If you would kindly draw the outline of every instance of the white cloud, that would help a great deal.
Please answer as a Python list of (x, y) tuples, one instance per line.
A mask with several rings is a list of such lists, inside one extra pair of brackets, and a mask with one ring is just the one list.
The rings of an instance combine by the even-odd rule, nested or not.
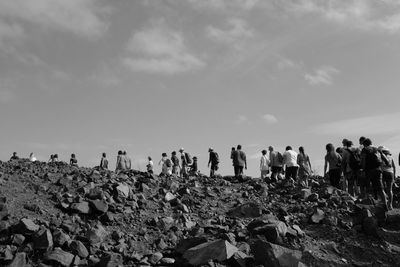
[(237, 48), (239, 48), (241, 43), (245, 40), (249, 38), (253, 37), (253, 30), (249, 28), (247, 22), (241, 19), (233, 18), (229, 19), (227, 23), (230, 29), (223, 29), (217, 28), (213, 26), (208, 26), (206, 29), (206, 35), (211, 39), (217, 42), (220, 42), (226, 44), (232, 45)]
[(274, 124), (278, 122), (278, 120), (274, 115), (270, 114), (266, 114), (262, 116), (262, 117), (268, 125), (269, 124)]
[(127, 48), (133, 55), (123, 59), (123, 62), (130, 68), (135, 71), (140, 71), (156, 73), (170, 74), (174, 74), (202, 68), (206, 65), (201, 59), (190, 53), (185, 44), (183, 36), (180, 32), (174, 31), (162, 25), (154, 25), (153, 27), (137, 32), (133, 35), (128, 44)]
[(229, 9), (250, 10), (254, 8), (260, 0), (187, 0), (196, 8), (204, 8), (219, 11), (225, 11)]
[(18, 22), (22, 21), (31, 24), (35, 24), (47, 29), (53, 29), (66, 31), (90, 38), (100, 36), (108, 29), (108, 23), (104, 21), (103, 17), (111, 11), (108, 7), (101, 6), (101, 0), (19, 0), (0, 0), (0, 16), (5, 19)]
[(339, 73), (339, 70), (331, 66), (323, 66), (318, 69), (312, 74), (308, 73), (304, 75), (304, 79), (311, 85), (330, 85), (334, 82), (332, 76)]
[(376, 135), (389, 134), (397, 134), (400, 130), (400, 124), (398, 123), (400, 116), (400, 112), (395, 113), (369, 116), (358, 118), (349, 119), (333, 122), (320, 124), (312, 128), (311, 132), (322, 135), (349, 136)]
[(235, 121), (236, 124), (241, 124), (245, 123), (249, 121), (247, 117), (244, 115), (239, 115)]
[(316, 14), (329, 21), (342, 24), (347, 27), (365, 30), (380, 30), (392, 33), (398, 32), (400, 29), (400, 2), (398, 1), (353, 0), (331, 0), (327, 1), (313, 0), (291, 0), (280, 3), (284, 5), (285, 9), (300, 15)]
[(298, 68), (299, 66), (299, 64), (295, 62), (288, 58), (284, 57), (280, 57), (280, 58), (277, 64), (278, 69), (282, 70), (289, 69)]

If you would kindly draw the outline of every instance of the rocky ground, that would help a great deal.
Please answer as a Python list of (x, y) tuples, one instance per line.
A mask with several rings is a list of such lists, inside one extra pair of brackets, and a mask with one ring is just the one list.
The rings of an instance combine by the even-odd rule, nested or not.
[[(231, 177), (212, 179), (205, 177), (193, 177), (188, 180), (152, 176), (136, 171), (118, 175), (112, 172), (86, 168), (73, 168), (63, 163), (50, 164), (20, 160), (15, 162), (0, 163), (0, 266), (239, 266), (400, 266), (400, 211), (396, 209), (387, 213), (373, 198), (358, 202), (345, 192), (332, 188), (319, 177), (314, 177), (311, 189), (305, 189), (282, 183), (272, 187), (259, 180), (245, 177), (239, 181)], [(395, 207), (399, 207), (399, 199), (395, 198)]]

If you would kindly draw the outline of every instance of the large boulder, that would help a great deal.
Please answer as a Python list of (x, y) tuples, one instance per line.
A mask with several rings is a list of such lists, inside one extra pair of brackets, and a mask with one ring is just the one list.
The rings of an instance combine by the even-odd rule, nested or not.
[(258, 239), (253, 241), (251, 245), (252, 253), (254, 256), (256, 263), (266, 267), (292, 267), (299, 266), (302, 255), (302, 251), (294, 250), (264, 241)]
[(228, 212), (228, 214), (229, 216), (246, 218), (252, 218), (259, 217), (262, 215), (262, 211), (260, 205), (256, 203), (252, 202), (248, 202), (250, 203), (243, 204), (235, 208)]
[(191, 248), (186, 251), (183, 256), (191, 265), (200, 265), (205, 264), (210, 261), (214, 260), (222, 262), (232, 257), (238, 250), (237, 248), (225, 240), (220, 239), (214, 241), (201, 244), (197, 246)]
[(69, 267), (72, 263), (74, 259), (74, 255), (68, 252), (64, 251), (60, 248), (57, 247), (52, 251), (45, 254), (44, 257), (45, 262), (46, 262), (54, 264), (58, 264), (62, 266)]

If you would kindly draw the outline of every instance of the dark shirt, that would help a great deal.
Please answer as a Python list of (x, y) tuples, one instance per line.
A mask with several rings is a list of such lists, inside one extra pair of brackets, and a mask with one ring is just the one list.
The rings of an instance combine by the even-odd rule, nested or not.
[(232, 152), (232, 156), (233, 164), (234, 166), (238, 166), (242, 167), (247, 166), (246, 155), (243, 151), (239, 150), (235, 150), (237, 151)]
[(9, 159), (12, 160), (18, 160), (20, 158), (17, 156), (13, 156)]
[(100, 168), (104, 169), (108, 169), (108, 162), (107, 158), (102, 157), (101, 160), (100, 164)]
[(171, 157), (172, 163), (173, 161), (173, 166), (179, 166), (179, 159), (176, 155), (172, 155)]
[(209, 153), (209, 160), (208, 164), (216, 165), (220, 162), (218, 162), (218, 158), (216, 152), (213, 151)]

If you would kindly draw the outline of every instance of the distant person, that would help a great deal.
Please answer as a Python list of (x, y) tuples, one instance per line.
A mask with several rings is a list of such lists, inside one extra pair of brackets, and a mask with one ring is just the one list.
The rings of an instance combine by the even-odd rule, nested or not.
[(17, 156), (17, 152), (13, 152), (12, 156), (10, 157), (10, 161), (17, 160), (20, 158)]
[(198, 160), (196, 156), (193, 157), (193, 162), (190, 166), (189, 175), (192, 176), (199, 176), (198, 164), (197, 160)]
[(126, 169), (126, 161), (123, 156), (123, 152), (121, 150), (119, 151), (118, 152), (116, 164), (116, 173), (118, 173), (122, 171), (126, 171), (127, 167)]
[(58, 161), (58, 155), (56, 154), (52, 154), (51, 156), (50, 154), (50, 159), (47, 161), (50, 163), (54, 163)]
[(213, 148), (209, 148), (208, 153), (209, 151), (209, 156), (208, 167), (210, 167), (210, 176), (211, 178), (215, 177), (215, 173), (219, 168), (219, 156), (217, 152), (215, 152)]
[(185, 152), (183, 148), (182, 147), (179, 151), (181, 154), (181, 177), (187, 178), (188, 176), (188, 169), (193, 162), (193, 160), (191, 157), (189, 153)]
[(385, 156), (388, 161), (389, 164), (382, 163), (381, 167), (382, 171), (382, 178), (385, 191), (388, 196), (388, 203), (387, 205), (389, 210), (393, 210), (393, 189), (394, 179), (396, 176), (396, 167), (391, 153), (389, 149), (385, 147), (382, 146), (378, 148)]
[(242, 147), (241, 145), (238, 145), (236, 149), (233, 153), (233, 163), (234, 167), (235, 177), (238, 177), (244, 174), (243, 170), (246, 169), (247, 171), (247, 161), (245, 152), (241, 151)]
[(29, 160), (30, 162), (34, 162), (38, 160), (37, 159), (34, 154), (33, 151), (31, 154), (30, 152)]
[(281, 175), (283, 168), (283, 157), (281, 153), (277, 151), (274, 151), (274, 148), (271, 146), (270, 145), (268, 149), (269, 151), (269, 157), (271, 169), (271, 181), (274, 182), (279, 181), (277, 180), (281, 179)]
[[(336, 152), (334, 146), (330, 143), (326, 145), (326, 149), (327, 153), (325, 157), (324, 172), (324, 177), (329, 177), (330, 183), (333, 187), (340, 188), (341, 163), (342, 159), (342, 158), (339, 153)], [(329, 165), (329, 170), (327, 173), (327, 169)]]
[(106, 153), (102, 153), (102, 157), (100, 163), (100, 168), (104, 170), (107, 170), (108, 168), (108, 160), (106, 156)]
[(161, 176), (168, 176), (172, 175), (172, 163), (171, 159), (168, 158), (167, 153), (162, 153), (162, 157), (160, 161), (159, 160), (159, 165), (162, 165), (162, 171), (160, 175)]
[(125, 160), (126, 168), (128, 170), (130, 170), (132, 167), (132, 162), (130, 157), (128, 156), (126, 151), (124, 151), (123, 154), (123, 160)]
[(285, 151), (282, 156), (283, 156), (283, 164), (285, 167), (285, 179), (293, 179), (293, 181), (296, 181), (299, 167), (297, 163), (297, 161), (298, 153), (293, 150), (291, 146), (287, 146)]
[(231, 150), (230, 158), (232, 161), (232, 166), (234, 166), (233, 156), (235, 152), (236, 148), (234, 147), (232, 147)]
[(180, 175), (180, 164), (179, 159), (177, 155), (176, 151), (173, 151), (171, 154), (171, 160), (173, 164), (172, 170), (172, 174), (175, 175)]
[(71, 166), (75, 166), (76, 168), (78, 166), (78, 162), (76, 158), (76, 155), (75, 154), (71, 154), (70, 163)]
[(147, 171), (148, 173), (152, 174), (154, 173), (153, 168), (154, 170), (154, 164), (151, 157), (149, 155), (148, 160), (148, 164), (146, 165)]
[(270, 163), (269, 159), (267, 155), (267, 150), (262, 150), (261, 153), (262, 155), (260, 159), (260, 165), (261, 179), (265, 179), (269, 173), (269, 167)]
[(309, 156), (305, 153), (304, 148), (305, 147), (301, 146), (299, 148), (299, 153), (297, 157), (297, 163), (299, 167), (298, 175), (300, 184), (305, 187), (308, 187), (308, 180), (312, 173), (312, 169), (311, 162)]
[(388, 209), (388, 204), (386, 200), (386, 196), (383, 185), (382, 176), (382, 172), (381, 167), (383, 163), (389, 166), (389, 163), (385, 155), (383, 155), (381, 151), (379, 151), (376, 147), (372, 146), (372, 141), (367, 137), (363, 142), (364, 147), (362, 151), (363, 156), (361, 159), (362, 170), (363, 169), (365, 173), (365, 181), (366, 185), (363, 188), (363, 195), (367, 194), (369, 183), (373, 183), (372, 184), (373, 191), (376, 197), (379, 195), (381, 199), (384, 204), (386, 209)]
[(342, 142), (343, 146), (342, 161), (341, 166), (342, 170), (345, 180), (345, 186), (344, 188), (353, 198), (356, 194), (357, 189), (359, 173), (361, 166), (360, 154), (358, 149), (353, 147), (353, 142), (344, 138)]

